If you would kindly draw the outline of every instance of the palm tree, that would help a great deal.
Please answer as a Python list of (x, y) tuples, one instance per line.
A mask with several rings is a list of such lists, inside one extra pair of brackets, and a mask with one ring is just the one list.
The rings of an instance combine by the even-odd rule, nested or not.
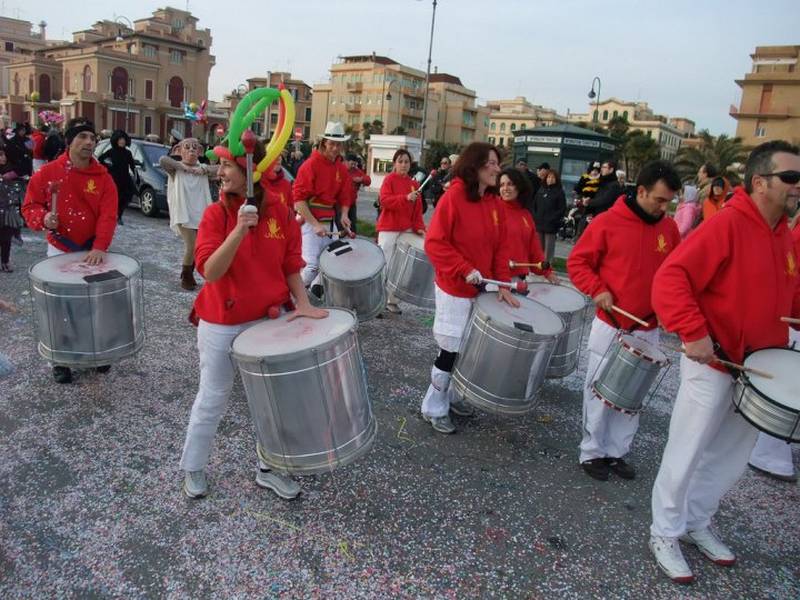
[(621, 155), (625, 165), (625, 169), (628, 179), (635, 180), (643, 165), (648, 162), (659, 159), (660, 155), (660, 148), (657, 142), (638, 129), (626, 134), (624, 144), (621, 149)]
[(676, 155), (675, 166), (684, 180), (689, 180), (694, 178), (700, 166), (706, 163), (710, 163), (717, 167), (720, 173), (724, 174), (735, 182), (739, 177), (737, 171), (738, 166), (746, 162), (750, 150), (743, 145), (741, 137), (730, 137), (725, 134), (714, 137), (705, 129), (699, 132), (698, 136), (702, 142), (699, 146), (681, 147)]

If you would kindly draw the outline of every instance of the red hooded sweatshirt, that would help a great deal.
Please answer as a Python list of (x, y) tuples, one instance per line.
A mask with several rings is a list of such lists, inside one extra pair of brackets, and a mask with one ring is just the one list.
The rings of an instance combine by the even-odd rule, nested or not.
[(293, 212), (292, 185), (284, 176), (283, 169), (275, 173), (269, 175), (265, 173), (262, 175), (263, 181), (263, 186), (267, 194), (273, 199), (279, 202), (288, 208)]
[(499, 197), (487, 193), (478, 201), (470, 201), (467, 196), (465, 183), (456, 177), (438, 203), (425, 238), (425, 251), (434, 267), (436, 284), (444, 291), (452, 296), (468, 298), (477, 296), (479, 291), (476, 286), (466, 283), (465, 277), (476, 268), (483, 277), (503, 281), (510, 281), (511, 275), (508, 263), (510, 259), (502, 203)]
[[(649, 323), (647, 331), (656, 327), (650, 295), (653, 278), (659, 267), (680, 242), (680, 235), (674, 220), (665, 216), (654, 224), (645, 223), (626, 203), (625, 196), (621, 196), (610, 209), (596, 217), (582, 234), (567, 260), (567, 268), (570, 279), (579, 290), (592, 298), (605, 291), (612, 293), (614, 304)], [(618, 326), (626, 330), (638, 327), (636, 323), (615, 312), (613, 316), (598, 307), (596, 314), (602, 321), (614, 327)]]
[[(305, 264), (301, 256), (301, 236), (299, 227), (290, 209), (266, 194), (267, 206), (257, 225), (243, 239), (227, 272), (220, 279), (203, 285), (194, 304), (194, 311), (201, 320), (217, 324), (234, 325), (266, 317), (270, 307), (287, 303), (291, 300), (286, 277), (300, 271)], [(206, 262), (236, 226), (238, 211), (245, 199), (236, 197), (226, 206), (221, 200), (207, 207), (199, 225), (195, 256), (198, 270), (203, 276)]]
[[(371, 178), (362, 170), (355, 166), (353, 169), (349, 169), (348, 173), (351, 179), (352, 191), (350, 205), (352, 206), (357, 200), (358, 192), (361, 186), (369, 187), (371, 184)], [(362, 177), (362, 182), (355, 182), (353, 178)]]
[(413, 203), (409, 201), (407, 197), (409, 193), (418, 189), (420, 185), (407, 175), (402, 175), (392, 172), (383, 181), (380, 191), (380, 203), (381, 211), (377, 223), (377, 231), (385, 231), (394, 232), (412, 230), (416, 232), (425, 230), (422, 214), (422, 200), (419, 194)]
[[(30, 180), (23, 205), (22, 212), (28, 226), (35, 231), (44, 229), (44, 216), (51, 208), (51, 181), (59, 185), (56, 210), (59, 223), (55, 236), (50, 230), (47, 234), (47, 242), (66, 253), (82, 249), (94, 249), (107, 251), (111, 243), (116, 227), (118, 203), (116, 186), (106, 168), (92, 157), (86, 169), (76, 169), (69, 160), (69, 156), (66, 152), (55, 160), (43, 166)], [(69, 240), (74, 246), (64, 243), (64, 239)], [(89, 241), (93, 238), (90, 248)]]
[[(543, 262), (545, 258), (536, 229), (535, 223), (531, 214), (519, 201), (502, 201), (508, 238), (509, 252), (511, 259), (516, 262), (526, 262), (530, 263)], [(552, 269), (543, 270), (538, 268), (518, 267), (511, 270), (512, 275), (523, 278), (530, 272), (540, 275), (547, 275), (552, 272)]]
[(752, 199), (742, 187), (738, 187), (724, 209), (696, 230), (664, 264), (655, 277), (652, 293), (653, 303), (659, 319), (666, 330), (676, 332), (684, 342), (697, 341), (708, 335), (720, 345), (721, 352), (733, 362), (741, 362), (749, 352), (773, 346), (785, 346), (788, 341), (787, 325), (779, 320), (781, 316), (800, 317), (800, 259), (784, 217), (773, 230), (765, 221)]
[(43, 160), (45, 159), (44, 152), (44, 145), (46, 138), (44, 134), (38, 130), (34, 130), (31, 135), (31, 139), (33, 143), (32, 156), (33, 159)]
[(315, 149), (307, 160), (302, 163), (293, 186), (293, 202), (307, 201), (312, 213), (319, 222), (331, 222), (334, 218), (336, 205), (345, 210), (350, 207), (352, 192), (352, 181), (342, 160), (330, 161)]

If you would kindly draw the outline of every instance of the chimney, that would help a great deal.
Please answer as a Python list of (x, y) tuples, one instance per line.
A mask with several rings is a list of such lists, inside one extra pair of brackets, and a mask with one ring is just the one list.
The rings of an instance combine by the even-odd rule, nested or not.
[(434, 73), (437, 74), (438, 74), (438, 67), (436, 64), (434, 67)]
[(46, 31), (47, 23), (43, 20), (38, 23), (38, 25), (40, 30), (39, 35), (42, 41), (46, 40)]

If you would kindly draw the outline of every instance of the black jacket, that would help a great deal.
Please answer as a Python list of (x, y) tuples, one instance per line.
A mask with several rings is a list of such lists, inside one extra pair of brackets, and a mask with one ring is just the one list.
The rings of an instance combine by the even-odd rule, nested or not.
[(564, 216), (566, 212), (566, 198), (562, 187), (558, 184), (550, 186), (541, 185), (533, 199), (533, 216), (536, 226), (537, 231), (544, 233), (556, 233), (560, 227)]
[(600, 177), (600, 185), (595, 195), (589, 202), (587, 206), (587, 212), (593, 215), (597, 215), (611, 208), (618, 198), (625, 193), (624, 189), (619, 183), (614, 173)]
[(128, 190), (133, 189), (133, 180), (130, 173), (136, 173), (136, 166), (131, 153), (127, 147), (123, 148), (113, 145), (99, 157), (99, 162), (106, 166), (114, 181), (118, 190)]
[(25, 145), (26, 139), (16, 135), (6, 142), (5, 147), (6, 155), (9, 163), (18, 176), (32, 175), (32, 151)]
[(49, 162), (55, 160), (59, 155), (65, 151), (66, 147), (65, 141), (59, 132), (54, 130), (51, 130), (45, 139), (43, 151), (45, 158)]

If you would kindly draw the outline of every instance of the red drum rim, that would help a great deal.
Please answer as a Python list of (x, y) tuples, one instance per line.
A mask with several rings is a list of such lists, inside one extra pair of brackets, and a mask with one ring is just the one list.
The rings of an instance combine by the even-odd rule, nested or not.
[[(623, 338), (623, 334), (618, 334), (617, 339), (624, 350), (651, 363), (663, 366), (669, 361), (665, 358), (663, 361), (650, 356), (644, 352), (628, 344)], [(640, 341), (650, 344), (644, 340)]]

